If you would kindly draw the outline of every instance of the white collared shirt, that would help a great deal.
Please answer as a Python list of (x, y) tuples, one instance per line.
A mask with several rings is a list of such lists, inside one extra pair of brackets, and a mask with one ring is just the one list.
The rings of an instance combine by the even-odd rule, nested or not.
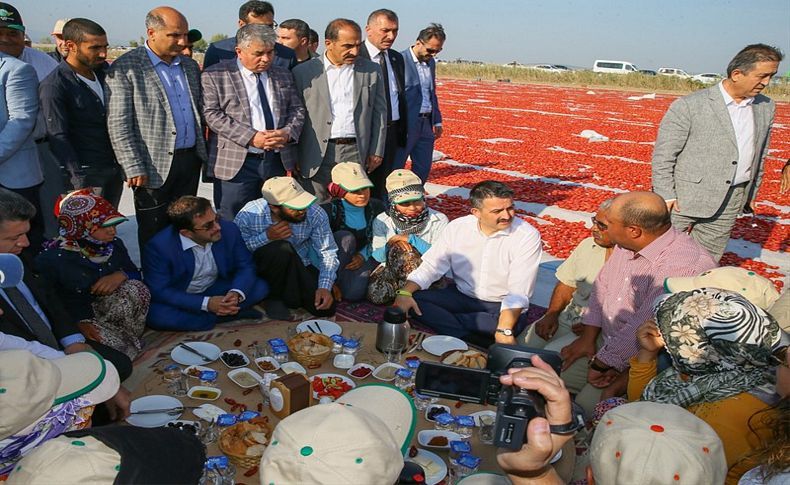
[[(266, 131), (265, 118), (257, 86), (257, 82), (262, 82), (266, 91), (266, 96), (274, 119), (275, 107), (275, 102), (271, 80), (266, 71), (262, 72), (259, 77), (253, 72), (244, 67), (237, 57), (237, 63), (249, 102), (252, 126), (256, 131)], [(253, 153), (262, 153), (263, 151), (250, 145), (248, 150)], [(272, 129), (276, 129), (275, 125)]]
[(742, 183), (750, 181), (752, 174), (751, 169), (755, 151), (755, 141), (754, 137), (755, 127), (752, 103), (755, 99), (752, 97), (746, 98), (740, 103), (736, 103), (733, 98), (729, 95), (723, 85), (723, 81), (719, 83), (719, 88), (723, 96), (735, 133), (739, 156), (735, 174), (732, 185), (736, 185)]
[(526, 310), (534, 288), (542, 252), (542, 245), (539, 232), (528, 223), (516, 217), (510, 227), (487, 236), (480, 230), (478, 219), (473, 215), (467, 215), (450, 222), (444, 229), (439, 238), (423, 256), (421, 265), (409, 275), (407, 279), (426, 289), (447, 272), (451, 276), (460, 292), (470, 297), (489, 302), (501, 302), (501, 310), (520, 308)]
[(432, 111), (431, 93), (433, 86), (433, 82), (429, 64), (418, 60), (414, 52), (413, 47), (409, 49), (412, 59), (416, 66), (421, 87), (422, 99), (420, 110), (420, 113), (428, 113)]
[(187, 293), (195, 294), (203, 292), (213, 285), (216, 281), (218, 274), (216, 263), (211, 249), (213, 243), (207, 243), (204, 247), (194, 241), (180, 234), (179, 235), (183, 251), (192, 250), (195, 258), (195, 266), (193, 276), (187, 289)]
[[(385, 63), (387, 67), (388, 87), (390, 94), (390, 105), (391, 120), (396, 121), (400, 119), (399, 110), (399, 101), (398, 86), (396, 77), (388, 55), (384, 55)], [(382, 52), (368, 40), (366, 38), (365, 43), (372, 61), (380, 65), (380, 59)]]
[(330, 97), (330, 107), (332, 118), (332, 124), (330, 138), (352, 138), (357, 136), (354, 123), (354, 74), (353, 65), (343, 64), (339, 66), (332, 65), (324, 53), (322, 57), (327, 78)]

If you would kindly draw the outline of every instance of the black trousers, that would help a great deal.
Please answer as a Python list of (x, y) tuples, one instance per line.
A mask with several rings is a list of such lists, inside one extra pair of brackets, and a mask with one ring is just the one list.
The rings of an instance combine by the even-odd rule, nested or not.
[(73, 190), (78, 188), (91, 187), (100, 188), (102, 197), (109, 201), (116, 209), (119, 205), (123, 190), (124, 178), (121, 167), (114, 163), (100, 166), (85, 166), (81, 167), (81, 174), (75, 174), (63, 167), (64, 184), (68, 190)]
[(282, 164), (280, 153), (269, 152), (265, 157), (252, 154), (247, 156), (244, 163), (238, 173), (230, 180), (226, 181), (214, 179), (214, 201), (218, 212), (223, 219), (233, 221), (236, 215), (246, 203), (261, 198), (261, 188), (264, 182), (270, 178), (277, 176), (284, 176), (286, 172)]
[(194, 148), (176, 150), (167, 178), (161, 187), (157, 188), (135, 187), (134, 192), (134, 199), (136, 218), (138, 226), (138, 241), (142, 257), (144, 257), (143, 249), (148, 240), (169, 224), (166, 211), (169, 204), (184, 195), (196, 195), (201, 172), (201, 162)]
[(386, 201), (387, 195), (385, 184), (386, 178), (394, 169), (394, 159), (399, 146), (398, 142), (400, 129), (399, 124), (403, 121), (401, 120), (389, 122), (386, 135), (385, 149), (381, 165), (368, 175), (374, 186), (371, 192), (371, 196), (380, 200)]
[(123, 381), (131, 375), (133, 370), (132, 362), (129, 357), (125, 354), (108, 346), (93, 340), (86, 340), (86, 343), (90, 346), (100, 355), (106, 360), (112, 363), (116, 367), (121, 381)]
[(273, 241), (254, 251), (253, 256), (258, 274), (269, 282), (270, 289), (269, 298), (282, 300), (290, 308), (304, 308), (312, 314), (321, 317), (334, 315), (336, 303), (334, 300), (330, 309), (320, 310), (315, 309), (315, 293), (318, 288), (318, 282), (319, 270), (313, 266), (305, 266), (295, 249), (287, 240)]

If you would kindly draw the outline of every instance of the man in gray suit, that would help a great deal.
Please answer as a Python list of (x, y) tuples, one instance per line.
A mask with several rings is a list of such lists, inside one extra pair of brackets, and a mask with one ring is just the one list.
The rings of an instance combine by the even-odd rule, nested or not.
[(744, 47), (730, 62), (727, 69), (727, 78), (718, 84), (680, 98), (673, 102), (661, 123), (652, 158), (653, 190), (664, 198), (671, 213), (673, 225), (680, 230), (686, 231), (718, 261), (723, 254), (736, 218), (743, 212), (752, 212), (751, 205), (758, 190), (763, 173), (763, 161), (768, 149), (770, 132), (775, 110), (775, 102), (760, 93), (776, 73), (783, 56), (778, 49), (761, 43)]
[(146, 44), (123, 55), (112, 63), (106, 78), (108, 94), (108, 126), (111, 142), (118, 161), (124, 171), (127, 184), (134, 192), (135, 208), (138, 226), (138, 240), (141, 248), (156, 233), (168, 225), (166, 210), (169, 203), (184, 195), (196, 195), (201, 167), (207, 158), (200, 113), (200, 72), (197, 62), (180, 54), (188, 42), (188, 22), (181, 13), (171, 7), (158, 7), (146, 15), (147, 40)]
[(247, 24), (238, 31), (236, 37), (237, 60), (225, 60), (206, 69), (202, 75), (203, 97), (203, 115), (210, 129), (208, 143), (208, 173), (214, 180), (214, 201), (221, 217), (231, 222), (237, 213), (246, 203), (259, 198), (262, 184), (271, 177), (285, 175), (285, 170), (293, 170), (296, 160), (295, 147), (304, 123), (305, 109), (297, 93), (291, 72), (286, 68), (273, 65), (276, 34), (271, 27), (259, 24)]
[(293, 71), (297, 89), (302, 95), (308, 113), (298, 145), (298, 163), (296, 167), (300, 182), (306, 190), (316, 195), (321, 203), (329, 199), (327, 186), (331, 180), (331, 170), (337, 163), (350, 161), (359, 163), (370, 173), (381, 164), (385, 146), (387, 107), (381, 71), (377, 64), (360, 56), (361, 29), (354, 21), (340, 18), (329, 22), (325, 34), (325, 51), (323, 55), (296, 66)]

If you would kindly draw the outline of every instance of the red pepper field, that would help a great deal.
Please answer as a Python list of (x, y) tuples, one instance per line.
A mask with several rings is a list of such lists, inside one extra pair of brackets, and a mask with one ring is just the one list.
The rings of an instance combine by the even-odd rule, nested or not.
[[(556, 258), (565, 258), (581, 239), (589, 235), (589, 218), (600, 202), (620, 192), (634, 190), (651, 190), (651, 156), (660, 121), (675, 96), (658, 94), (653, 98), (628, 100), (643, 94), (623, 91), (503, 83), (442, 80), (437, 90), (442, 109), (444, 133), (437, 143), (428, 189), (435, 197), (429, 200), (430, 205), (452, 218), (469, 213), (465, 195), (475, 183), (489, 178), (507, 182), (515, 189), (520, 215), (541, 230), (545, 252)], [(780, 290), (790, 269), (790, 194), (779, 194), (780, 170), (790, 155), (790, 103), (778, 103), (763, 181), (757, 198), (755, 215), (739, 218), (721, 264), (743, 266), (770, 278)], [(593, 142), (579, 135), (585, 130), (593, 130), (609, 140)]]

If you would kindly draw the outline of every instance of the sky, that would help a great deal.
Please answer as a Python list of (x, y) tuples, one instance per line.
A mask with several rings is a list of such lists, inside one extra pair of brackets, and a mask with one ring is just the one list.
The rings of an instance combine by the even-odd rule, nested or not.
[[(275, 19), (302, 18), (322, 36), (327, 23), (335, 17), (351, 18), (364, 25), (370, 11), (383, 7), (393, 9), (400, 16), (400, 32), (394, 47), (400, 50), (410, 47), (419, 31), (431, 22), (442, 23), (448, 37), (439, 59), (450, 61), (460, 58), (495, 63), (517, 61), (524, 64), (553, 63), (590, 68), (596, 59), (633, 61), (641, 69), (676, 67), (691, 73), (725, 71), (728, 61), (746, 44), (761, 42), (779, 47), (786, 55), (790, 55), (790, 0), (630, 0), (499, 0), (486, 2), (463, 0), (340, 1), (292, 0), (287, 2), (274, 0)], [(63, 17), (87, 17), (100, 23), (108, 33), (111, 45), (123, 45), (145, 34), (144, 18), (147, 11), (161, 4), (161, 0), (116, 1), (112, 0), (17, 0), (10, 2), (19, 9), (30, 36), (36, 42), (49, 33), (56, 20)], [(234, 34), (241, 0), (170, 0), (167, 4), (180, 10), (187, 18), (191, 28), (199, 28), (207, 39), (217, 33)], [(790, 70), (790, 62), (786, 59), (780, 66), (780, 74)]]

